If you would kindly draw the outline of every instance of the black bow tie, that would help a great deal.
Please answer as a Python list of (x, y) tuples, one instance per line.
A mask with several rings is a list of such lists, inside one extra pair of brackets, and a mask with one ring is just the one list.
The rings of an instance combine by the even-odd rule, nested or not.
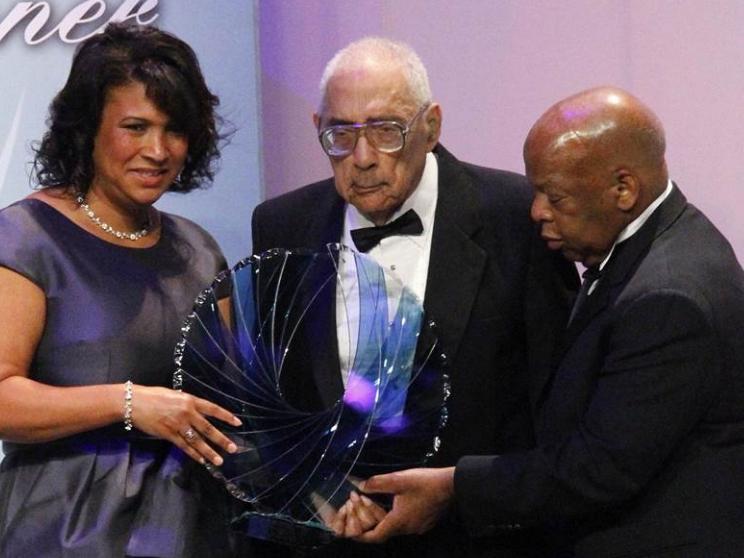
[(351, 230), (351, 237), (357, 249), (361, 252), (367, 252), (379, 243), (384, 238), (395, 235), (420, 235), (423, 231), (423, 226), (419, 217), (412, 208), (391, 222), (381, 226), (368, 227)]

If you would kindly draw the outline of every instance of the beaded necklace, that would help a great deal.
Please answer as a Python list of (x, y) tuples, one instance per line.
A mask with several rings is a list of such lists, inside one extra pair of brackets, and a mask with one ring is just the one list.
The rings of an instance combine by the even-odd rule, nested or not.
[(103, 230), (119, 239), (126, 239), (132, 241), (137, 241), (149, 234), (151, 226), (150, 221), (138, 231), (130, 232), (119, 231), (100, 219), (90, 207), (82, 194), (78, 194), (76, 198), (76, 202), (90, 220)]

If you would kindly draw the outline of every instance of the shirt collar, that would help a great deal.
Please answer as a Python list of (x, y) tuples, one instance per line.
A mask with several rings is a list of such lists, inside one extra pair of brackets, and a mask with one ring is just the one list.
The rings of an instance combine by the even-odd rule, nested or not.
[(661, 194), (635, 219), (622, 230), (615, 241), (610, 251), (603, 261), (599, 264), (599, 270), (602, 270), (610, 259), (616, 246), (620, 243), (635, 235), (646, 222), (654, 212), (672, 192), (674, 186), (670, 178), (668, 181), (665, 191)]

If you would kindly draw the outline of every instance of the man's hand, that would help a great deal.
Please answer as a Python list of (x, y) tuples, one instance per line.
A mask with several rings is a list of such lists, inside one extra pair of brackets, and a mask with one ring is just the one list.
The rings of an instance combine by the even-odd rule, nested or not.
[(349, 500), (332, 516), (327, 519), (323, 518), (325, 522), (335, 533), (337, 537), (354, 538), (375, 527), (385, 517), (386, 511), (364, 495), (360, 495), (353, 491), (349, 494)]
[(434, 526), (449, 507), (454, 495), (454, 467), (434, 469), (413, 469), (372, 477), (363, 483), (360, 488), (366, 493), (388, 493), (394, 495), (393, 507), (374, 529), (368, 531), (354, 538), (360, 542), (381, 543), (396, 535), (413, 534), (422, 534)]

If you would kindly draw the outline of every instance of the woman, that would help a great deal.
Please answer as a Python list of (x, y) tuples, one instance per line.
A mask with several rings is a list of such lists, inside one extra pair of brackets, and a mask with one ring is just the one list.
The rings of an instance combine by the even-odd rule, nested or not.
[(179, 338), (180, 327), (196, 296), (226, 264), (214, 240), (193, 222), (157, 211), (153, 205), (165, 191), (187, 192), (211, 180), (219, 142), (214, 110), (219, 100), (208, 91), (194, 53), (183, 41), (154, 28), (112, 24), (101, 34), (86, 40), (76, 52), (68, 81), (51, 105), (49, 130), (36, 150), (35, 169), (41, 189), (0, 212), (0, 433), (6, 454), (0, 473), (0, 556), (205, 556), (197, 538), (207, 529), (199, 524), (200, 493), (185, 454), (199, 463), (221, 464), (220, 451), (235, 452), (235, 445), (212, 425), (220, 421), (238, 426), (241, 421), (221, 406), (171, 389), (174, 346)]

